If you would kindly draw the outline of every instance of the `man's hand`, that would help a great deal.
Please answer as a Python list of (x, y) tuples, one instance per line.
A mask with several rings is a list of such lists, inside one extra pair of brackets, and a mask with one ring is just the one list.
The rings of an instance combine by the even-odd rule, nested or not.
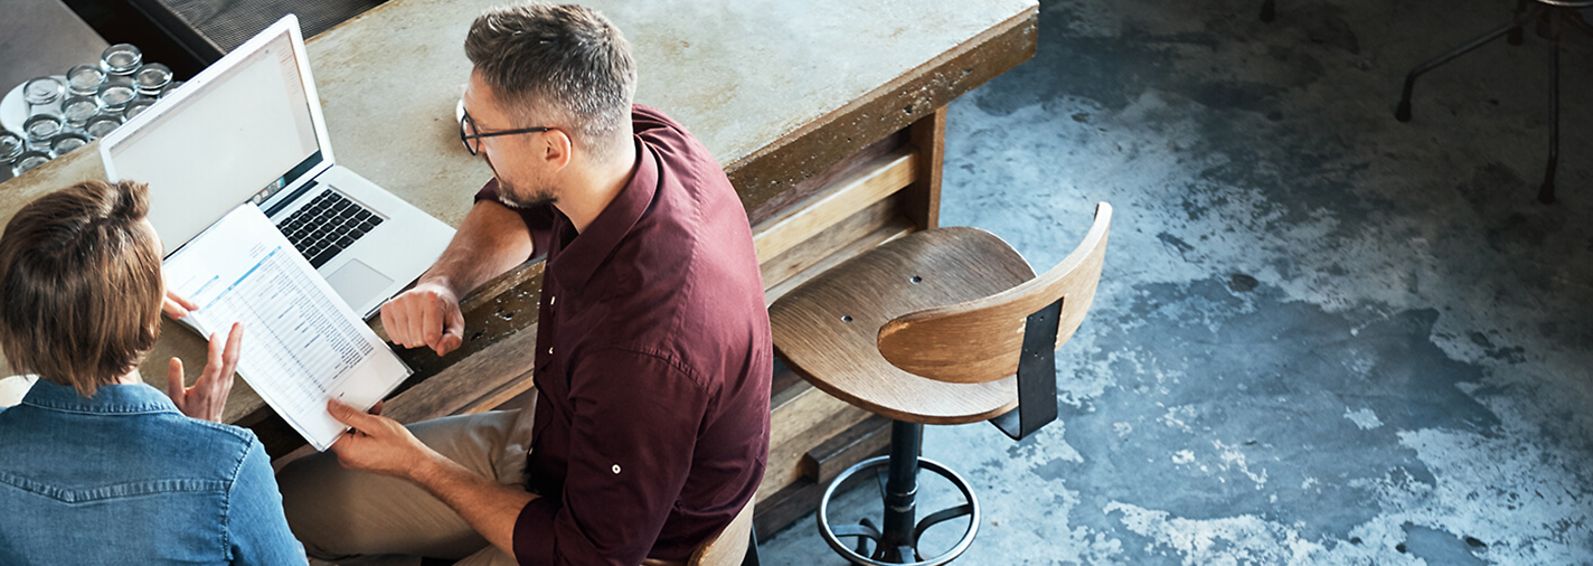
[(492, 479), (480, 476), (423, 444), (405, 427), (393, 419), (380, 416), (380, 403), (368, 414), (335, 400), (329, 400), (328, 411), (335, 419), (354, 429), (340, 438), (330, 449), (345, 468), (397, 477), (414, 483), (448, 505), (485, 538), (508, 556), (514, 556), (513, 531), (519, 514), (536, 496), (515, 485), (501, 485)]
[(162, 310), (167, 317), (173, 320), (181, 319), (193, 311), (198, 310), (198, 305), (168, 290), (163, 301)]
[(422, 443), (405, 427), (395, 420), (375, 414), (380, 412), (380, 404), (373, 408), (373, 413), (363, 413), (351, 406), (335, 400), (328, 400), (328, 411), (338, 421), (352, 428), (330, 448), (336, 454), (341, 464), (346, 468), (402, 478), (407, 478), (421, 465), (441, 456)]
[(426, 346), (434, 350), (438, 356), (443, 356), (456, 349), (463, 343), (464, 321), (456, 294), (447, 284), (423, 281), (411, 289), (388, 301), (381, 309), (381, 320), (390, 340), (407, 348)]
[(185, 387), (184, 367), (182, 361), (175, 357), (169, 359), (168, 368), (167, 392), (181, 412), (192, 418), (218, 422), (222, 421), (225, 404), (233, 384), (243, 336), (242, 325), (234, 323), (225, 339), (219, 334), (213, 334), (209, 339), (207, 363), (192, 387)]

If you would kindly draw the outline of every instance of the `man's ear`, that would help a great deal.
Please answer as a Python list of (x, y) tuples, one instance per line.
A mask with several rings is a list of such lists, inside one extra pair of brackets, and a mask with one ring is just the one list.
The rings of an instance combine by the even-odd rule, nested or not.
[(567, 133), (561, 130), (550, 130), (540, 137), (544, 138), (543, 149), (543, 157), (555, 170), (562, 169), (572, 160), (573, 141)]

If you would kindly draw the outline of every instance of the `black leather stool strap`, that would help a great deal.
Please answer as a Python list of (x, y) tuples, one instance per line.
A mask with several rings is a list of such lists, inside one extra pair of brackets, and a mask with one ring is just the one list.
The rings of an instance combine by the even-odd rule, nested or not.
[(1056, 419), (1058, 413), (1055, 364), (1054, 359), (1062, 299), (1057, 301), (1028, 316), (1026, 324), (1016, 379), (1019, 403), (1016, 409), (990, 420), (993, 424), (1014, 440), (1020, 440)]

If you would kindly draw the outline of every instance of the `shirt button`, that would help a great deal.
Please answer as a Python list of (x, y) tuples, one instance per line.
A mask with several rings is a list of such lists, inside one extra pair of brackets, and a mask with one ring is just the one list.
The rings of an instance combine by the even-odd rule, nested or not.
[(554, 352), (554, 348), (550, 346), (547, 351), (547, 354), (551, 356)]
[(621, 472), (621, 468), (618, 464), (614, 464), (611, 469), (614, 474), (618, 474)]
[(550, 295), (549, 302), (550, 307), (556, 303), (556, 296), (552, 296)]

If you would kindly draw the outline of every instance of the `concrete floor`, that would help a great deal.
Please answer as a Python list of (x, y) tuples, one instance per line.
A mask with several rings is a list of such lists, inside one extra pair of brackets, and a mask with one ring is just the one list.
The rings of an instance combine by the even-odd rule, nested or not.
[[(1067, 0), (1042, 5), (1040, 51), (1034, 60), (954, 103), (950, 117), (942, 223), (985, 227), (1010, 241), (1042, 269), (1061, 259), (1085, 231), (1094, 201), (1109, 201), (1118, 209), (1106, 269), (1091, 318), (1058, 356), (1062, 420), (1016, 444), (988, 425), (930, 428), (924, 452), (960, 470), (974, 483), (987, 512), (977, 540), (961, 564), (1162, 563), (1593, 564), (1593, 369), (1593, 96), (1593, 38), (1574, 36), (1566, 53), (1560, 205), (1534, 202), (1546, 154), (1547, 46), (1534, 36), (1522, 47), (1494, 44), (1427, 76), (1418, 85), (1414, 123), (1400, 124), (1391, 115), (1407, 68), (1507, 19), (1510, 0), (1393, 1), (1281, 0), (1276, 23), (1257, 21), (1258, 0)], [(765, 564), (836, 564), (808, 518), (763, 544)], [(877, 505), (871, 488), (847, 496), (837, 522)], [(960, 523), (933, 530), (931, 547), (944, 543)]]

